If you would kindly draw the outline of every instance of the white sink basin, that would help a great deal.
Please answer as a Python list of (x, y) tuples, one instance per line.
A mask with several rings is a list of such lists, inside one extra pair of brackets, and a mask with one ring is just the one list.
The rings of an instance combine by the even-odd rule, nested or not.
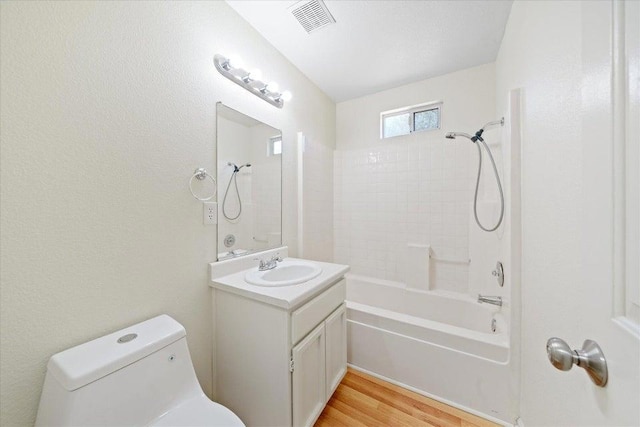
[(256, 269), (249, 271), (245, 276), (245, 281), (250, 284), (260, 286), (275, 287), (295, 285), (311, 280), (321, 274), (322, 270), (318, 265), (310, 262), (284, 260), (273, 269), (264, 271), (260, 271)]

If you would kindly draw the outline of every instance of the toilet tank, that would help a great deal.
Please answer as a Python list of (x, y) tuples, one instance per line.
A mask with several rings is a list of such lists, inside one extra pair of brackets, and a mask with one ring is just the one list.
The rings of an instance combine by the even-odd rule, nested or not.
[(197, 381), (186, 342), (186, 332), (182, 325), (167, 315), (162, 315), (56, 354), (49, 361), (35, 426), (126, 426), (147, 424), (185, 400), (203, 393)]

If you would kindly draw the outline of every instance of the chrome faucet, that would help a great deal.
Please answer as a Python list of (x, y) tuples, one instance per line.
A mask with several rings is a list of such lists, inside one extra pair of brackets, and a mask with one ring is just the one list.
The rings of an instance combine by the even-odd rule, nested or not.
[(260, 271), (264, 271), (274, 269), (277, 265), (278, 262), (282, 262), (283, 261), (279, 254), (276, 254), (268, 260), (260, 259), (256, 258), (256, 260), (259, 260), (259, 264), (258, 269)]
[(487, 303), (499, 306), (503, 306), (502, 297), (496, 296), (485, 296), (478, 294), (478, 297), (477, 302), (482, 303)]

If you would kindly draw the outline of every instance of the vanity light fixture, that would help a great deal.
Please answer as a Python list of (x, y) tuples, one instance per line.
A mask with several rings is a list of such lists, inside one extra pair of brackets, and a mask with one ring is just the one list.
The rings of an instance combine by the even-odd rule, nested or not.
[(280, 92), (277, 83), (271, 82), (267, 84), (262, 81), (262, 76), (260, 70), (256, 69), (249, 72), (238, 58), (232, 58), (217, 54), (214, 57), (214, 64), (217, 70), (224, 76), (230, 80), (271, 104), (279, 108), (284, 107), (284, 102), (290, 100), (292, 96), (289, 91)]

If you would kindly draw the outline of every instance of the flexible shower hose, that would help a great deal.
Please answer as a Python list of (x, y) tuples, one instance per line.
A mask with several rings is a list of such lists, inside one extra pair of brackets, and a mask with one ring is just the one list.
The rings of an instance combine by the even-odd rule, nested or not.
[[(238, 171), (237, 170), (232, 173), (232, 175), (227, 186), (223, 200), (223, 204), (222, 208), (223, 214), (226, 219), (231, 221), (235, 220), (239, 218), (242, 212), (242, 204), (241, 199), (238, 188), (237, 179), (237, 175)], [(235, 189), (237, 196), (239, 207), (238, 214), (234, 217), (230, 217), (226, 212), (226, 203), (227, 197), (232, 180), (235, 184)]]
[(504, 197), (501, 183), (493, 156), (489, 148), (483, 139), (478, 135), (477, 141), (481, 142), (490, 158), (498, 187), (500, 197), (501, 207), (500, 216), (496, 225), (491, 228), (487, 228), (482, 225), (478, 217), (477, 208), (477, 203), (482, 163), (482, 152), (481, 148), (477, 142), (476, 143), (479, 158), (478, 169), (474, 198), (474, 215), (477, 225), (483, 230), (487, 232), (495, 231), (500, 225), (503, 219), (505, 206), (504, 205)]

